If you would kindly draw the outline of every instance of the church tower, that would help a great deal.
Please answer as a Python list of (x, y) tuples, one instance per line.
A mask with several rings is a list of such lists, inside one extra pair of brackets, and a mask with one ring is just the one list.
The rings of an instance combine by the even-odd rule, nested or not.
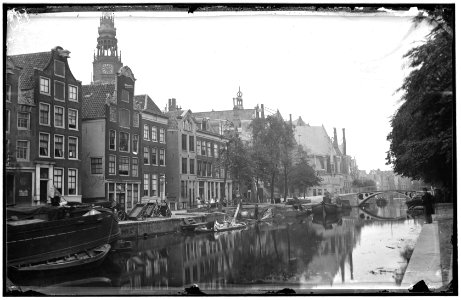
[(123, 65), (121, 61), (121, 51), (119, 55), (117, 46), (116, 29), (114, 26), (114, 15), (111, 13), (104, 13), (100, 20), (100, 25), (98, 28), (99, 37), (97, 39), (96, 53), (94, 54), (93, 69), (93, 83), (111, 83), (115, 81), (116, 74)]
[(243, 95), (241, 91), (239, 86), (239, 90), (237, 94), (237, 98), (233, 98), (233, 102), (234, 106), (233, 109), (236, 110), (243, 109), (243, 102), (242, 95)]

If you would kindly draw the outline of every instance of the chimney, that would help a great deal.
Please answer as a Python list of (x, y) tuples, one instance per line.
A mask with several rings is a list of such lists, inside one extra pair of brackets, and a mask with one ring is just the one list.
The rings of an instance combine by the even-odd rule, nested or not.
[(337, 133), (336, 128), (334, 128), (334, 142), (333, 140), (334, 146), (335, 148), (339, 148), (338, 144)]
[(292, 123), (292, 116), (293, 115), (289, 114), (289, 118), (290, 126), (294, 125)]
[(259, 104), (257, 104), (256, 108), (255, 106), (256, 118), (259, 118)]
[(265, 118), (264, 111), (264, 104), (261, 104), (261, 118), (264, 119)]
[(174, 98), (172, 98), (168, 100), (168, 111), (175, 111), (177, 109), (176, 104), (176, 99)]
[(342, 129), (343, 133), (343, 155), (347, 155), (346, 150), (346, 143), (345, 132), (345, 128)]

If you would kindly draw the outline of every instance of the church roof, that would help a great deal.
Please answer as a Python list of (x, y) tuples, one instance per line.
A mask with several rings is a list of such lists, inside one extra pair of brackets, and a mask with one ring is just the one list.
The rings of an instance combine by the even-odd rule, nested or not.
[(196, 117), (206, 117), (212, 119), (230, 120), (231, 121), (237, 118), (241, 120), (251, 120), (255, 118), (256, 117), (255, 110), (256, 109), (237, 109), (235, 110), (214, 111), (202, 112), (196, 112), (192, 114)]
[(115, 84), (99, 84), (83, 85), (82, 88), (82, 118), (85, 119), (101, 118), (105, 117), (105, 106), (108, 100), (112, 99), (115, 89)]
[(322, 126), (294, 126), (294, 134), (295, 138), (300, 144), (306, 148), (308, 154), (321, 155), (330, 155), (336, 153), (333, 144), (324, 127)]
[(14, 65), (22, 68), (19, 84), (19, 88), (24, 90), (27, 89), (32, 89), (34, 86), (34, 68), (43, 69), (47, 67), (51, 60), (52, 55), (52, 51), (48, 51), (46, 52), (42, 52), (9, 56)]

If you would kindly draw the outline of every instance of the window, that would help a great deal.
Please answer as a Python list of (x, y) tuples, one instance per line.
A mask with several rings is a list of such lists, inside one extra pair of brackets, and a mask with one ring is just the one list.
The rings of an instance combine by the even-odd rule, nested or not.
[(148, 147), (144, 147), (144, 153), (143, 151), (144, 164), (147, 165), (149, 164), (149, 152)]
[(129, 100), (129, 92), (127, 90), (123, 89), (122, 91), (121, 100), (125, 102), (129, 102), (130, 98)]
[(77, 86), (69, 85), (68, 86), (68, 99), (71, 101), (78, 101), (78, 90)]
[(212, 175), (212, 165), (211, 163), (207, 163), (207, 177), (211, 177)]
[(55, 158), (64, 158), (64, 136), (60, 135), (55, 135), (54, 138), (54, 153)]
[(186, 183), (185, 181), (181, 181), (181, 196), (182, 198), (186, 198), (187, 192), (187, 188)]
[(116, 150), (116, 131), (114, 130), (110, 130), (109, 133), (109, 150)]
[(135, 134), (134, 136), (133, 134), (132, 146), (132, 150), (134, 154), (137, 154), (138, 153), (139, 143), (139, 136)]
[(50, 125), (50, 106), (49, 104), (41, 103), (39, 105), (39, 121), (40, 125)]
[(19, 161), (28, 161), (29, 159), (29, 141), (18, 140), (16, 143), (16, 159)]
[(138, 112), (134, 112), (133, 115), (133, 126), (135, 127), (139, 127), (139, 116), (140, 116)]
[(116, 159), (115, 155), (109, 155), (108, 158), (109, 158), (108, 165), (108, 170), (109, 174), (114, 175), (116, 174)]
[(201, 152), (201, 141), (199, 140), (198, 139), (196, 143), (197, 147), (197, 154), (199, 154), (200, 156)]
[(156, 174), (152, 174), (151, 183), (151, 196), (157, 196), (158, 182), (158, 175)]
[(189, 136), (189, 151), (194, 152), (195, 143), (194, 136)]
[(6, 100), (7, 102), (11, 102), (11, 85), (7, 84), (6, 87), (5, 91), (6, 95)]
[(78, 111), (73, 109), (68, 109), (68, 128), (72, 130), (78, 130)]
[(6, 132), (9, 132), (10, 130), (10, 110), (6, 110), (6, 115), (4, 121), (4, 127), (6, 128)]
[(195, 161), (194, 159), (190, 159), (190, 174), (195, 174)]
[(113, 122), (117, 122), (117, 110), (115, 106), (110, 106), (110, 121)]
[(182, 135), (182, 150), (187, 151), (187, 135), (183, 134)]
[(160, 128), (160, 133), (159, 142), (161, 143), (165, 143), (165, 130), (164, 128)]
[(39, 133), (39, 156), (48, 157), (49, 157), (49, 149), (50, 147), (49, 134), (45, 133)]
[(149, 190), (149, 174), (143, 174), (143, 196), (148, 196)]
[(54, 63), (54, 74), (61, 77), (65, 77), (65, 64), (63, 62), (55, 60)]
[(19, 130), (27, 130), (29, 129), (30, 117), (30, 113), (17, 112), (17, 126)]
[(187, 174), (187, 158), (182, 158), (182, 174)]
[(138, 175), (138, 158), (132, 158), (132, 177), (137, 177)]
[(207, 156), (210, 157), (212, 156), (211, 147), (211, 142), (207, 142)]
[(144, 140), (149, 140), (149, 127), (148, 125), (144, 125), (144, 127), (143, 136)]
[(93, 158), (92, 156), (91, 161), (91, 174), (101, 174), (103, 173), (102, 162), (102, 158)]
[(64, 108), (59, 106), (55, 106), (54, 109), (54, 125), (55, 127), (64, 128)]
[(159, 165), (164, 166), (165, 164), (165, 149), (160, 149), (159, 152)]
[(77, 170), (75, 169), (70, 169), (69, 167), (68, 172), (68, 195), (77, 195)]
[(69, 150), (68, 158), (71, 159), (77, 159), (77, 149), (78, 139), (75, 137), (69, 137), (68, 140), (68, 152)]
[(204, 177), (208, 175), (206, 175), (207, 167), (207, 163), (206, 161), (202, 161), (202, 176)]
[(197, 175), (199, 175), (200, 177), (201, 173), (201, 161), (199, 160), (197, 160)]
[(216, 143), (213, 145), (214, 149), (214, 157), (217, 158), (218, 158), (218, 146)]
[(123, 127), (130, 128), (130, 114), (128, 110), (124, 109), (120, 109), (119, 112), (119, 125)]
[(151, 161), (152, 165), (157, 165), (157, 148), (152, 148), (151, 151)]
[(118, 171), (119, 169), (119, 175), (125, 175), (125, 176), (129, 175), (129, 158), (127, 157), (120, 157), (119, 160), (119, 166)]
[(120, 144), (119, 147), (119, 151), (128, 152), (129, 150), (130, 138), (129, 133), (124, 132), (120, 132), (119, 137)]
[(53, 171), (53, 183), (54, 187), (58, 190), (61, 195), (63, 194), (63, 182), (64, 170), (61, 168), (54, 168)]
[(152, 141), (157, 141), (157, 127), (153, 126), (152, 125), (151, 131)]
[(109, 183), (107, 184), (108, 188), (108, 199), (110, 202), (115, 201), (115, 183)]
[(206, 142), (204, 141), (202, 141), (201, 151), (201, 155), (206, 156)]
[(50, 80), (48, 78), (40, 77), (40, 93), (43, 94), (50, 95)]
[(65, 87), (64, 83), (63, 83), (59, 81), (55, 81), (54, 84), (54, 97), (57, 101), (58, 100), (64, 101), (65, 99)]

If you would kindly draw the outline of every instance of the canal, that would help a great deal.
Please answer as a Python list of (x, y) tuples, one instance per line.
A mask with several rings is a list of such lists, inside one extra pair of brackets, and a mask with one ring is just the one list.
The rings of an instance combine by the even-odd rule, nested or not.
[(221, 293), (250, 293), (287, 288), (309, 292), (350, 289), (358, 290), (377, 289), (398, 289), (424, 220), (420, 217), (407, 215), (404, 200), (390, 195), (370, 200), (364, 209), (352, 208), (335, 217), (318, 218), (314, 217), (282, 218), (254, 224), (243, 230), (219, 233), (199, 234), (173, 234), (132, 241), (132, 250), (113, 252), (99, 268), (83, 272), (24, 278), (19, 278), (19, 284), (26, 285), (33, 289), (46, 288), (47, 293), (70, 294), (172, 294), (180, 292), (196, 283), (206, 294)]

